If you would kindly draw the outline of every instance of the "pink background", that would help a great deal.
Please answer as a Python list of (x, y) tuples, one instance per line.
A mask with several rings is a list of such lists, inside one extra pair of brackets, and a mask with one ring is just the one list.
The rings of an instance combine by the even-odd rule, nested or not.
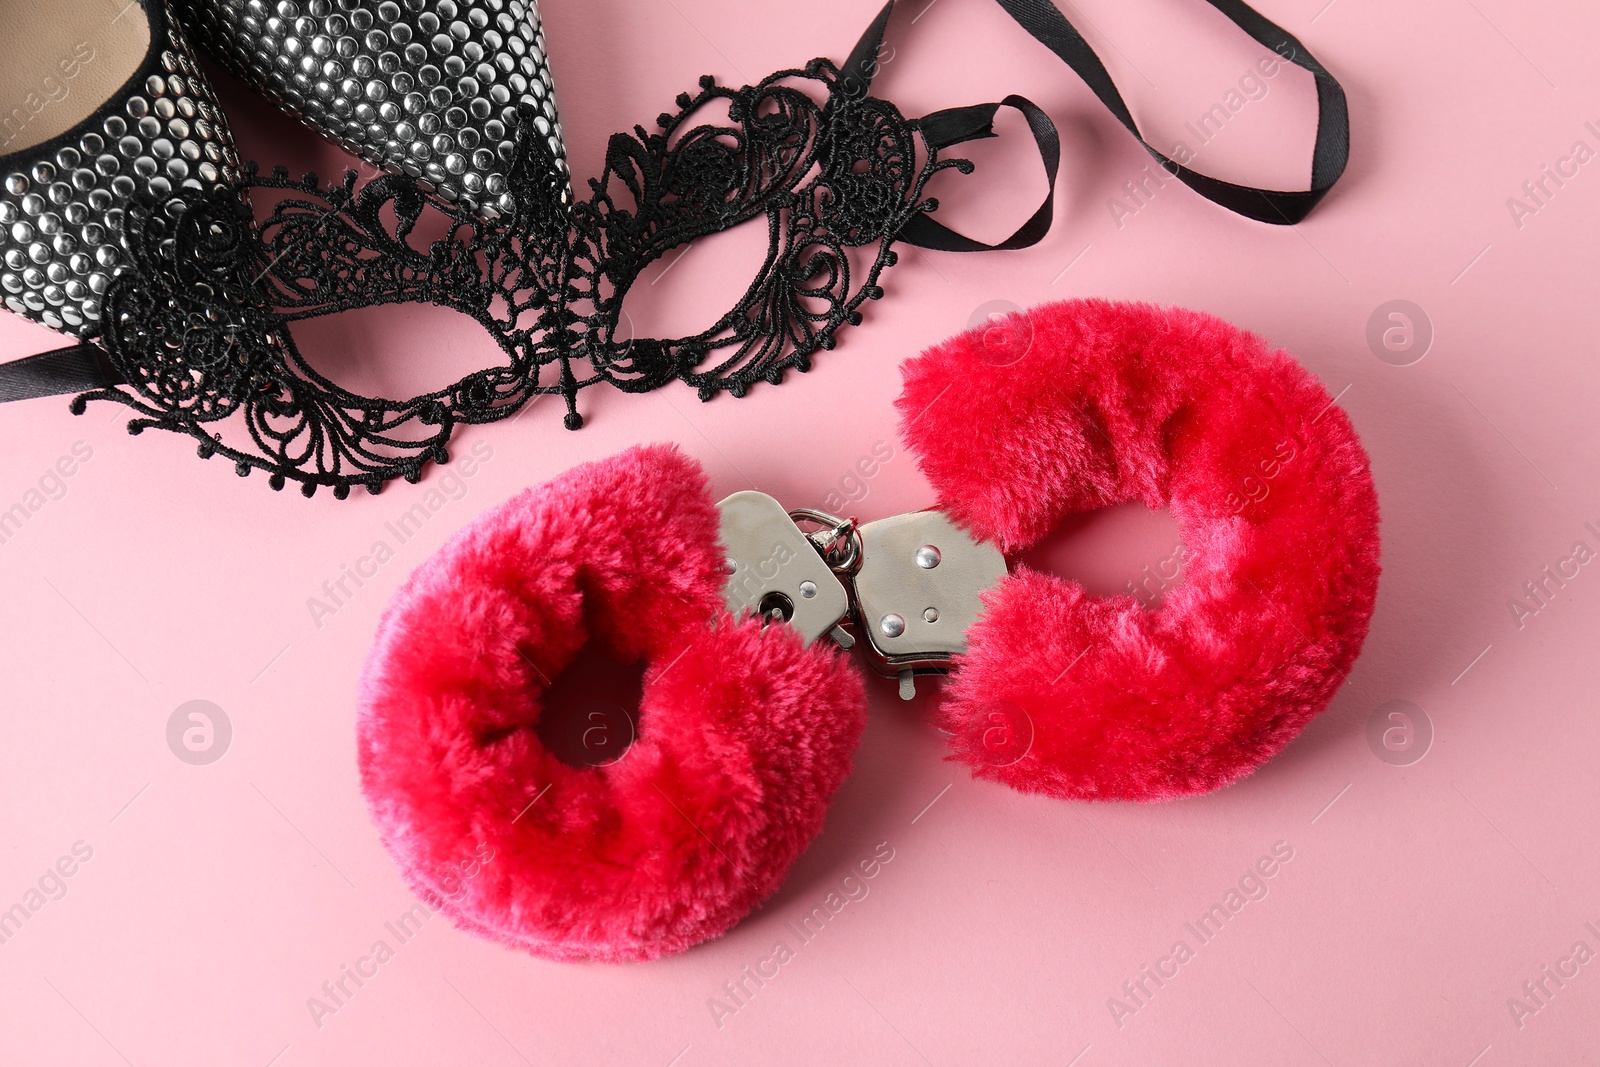
[[(1118, 224), (1108, 203), (1148, 160), (1079, 83), (989, 3), (912, 0), (895, 21), (879, 90), (910, 114), (1022, 92), (1060, 124), (1065, 154), (1055, 230), (1034, 250), (978, 256), (906, 252), (864, 325), (786, 385), (701, 405), (689, 390), (584, 396), (590, 427), (570, 434), (548, 400), (511, 425), (463, 431), (455, 450), (493, 449), (474, 477), (308, 501), (197, 458), (187, 437), (125, 434), (121, 409), (99, 404), (75, 420), (58, 398), (0, 409), (0, 509), (17, 501), (79, 440), (93, 455), (0, 551), (5, 666), (0, 909), (20, 900), (80, 840), (93, 855), (0, 951), (0, 1062), (85, 1064), (628, 1063), (1446, 1064), (1574, 1063), (1594, 1057), (1600, 963), (1584, 964), (1537, 1012), (1514, 1019), (1508, 1000), (1600, 929), (1595, 626), (1600, 620), (1600, 567), (1586, 566), (1539, 612), (1518, 619), (1509, 605), (1580, 541), (1600, 549), (1595, 396), (1600, 163), (1589, 163), (1518, 225), (1506, 201), (1595, 132), (1599, 16), (1582, 4), (1262, 0), (1261, 9), (1302, 39), (1348, 88), (1354, 145), (1348, 176), (1306, 224), (1288, 230), (1237, 219), (1173, 183)], [(380, 609), (411, 567), (482, 508), (572, 465), (642, 440), (675, 440), (705, 463), (719, 492), (758, 486), (795, 505), (821, 502), (892, 429), (899, 360), (966, 326), (977, 307), (1091, 295), (1182, 304), (1224, 315), (1296, 353), (1341, 399), (1369, 447), (1384, 509), (1384, 578), (1367, 650), (1333, 705), (1276, 762), (1219, 795), (1157, 806), (1064, 804), (969, 780), (925, 721), (932, 694), (905, 706), (881, 683), (859, 760), (820, 837), (774, 900), (722, 940), (647, 966), (559, 965), (506, 951), (432, 920), (319, 1029), (306, 1004), (413, 903), (369, 824), (355, 774), (352, 693)], [(597, 175), (607, 134), (653, 118), (705, 71), (736, 84), (823, 54), (842, 60), (875, 7), (842, 1), (549, 0), (545, 17), (575, 174)], [(1196, 0), (1095, 1), (1073, 8), (1159, 145), (1225, 95), (1259, 54)], [(401, 396), (495, 357), (490, 343), (449, 312), (402, 308), (317, 327), (344, 381)], [(1282, 73), (1199, 154), (1197, 166), (1262, 185), (1304, 184), (1310, 143), (1310, 80)], [(628, 306), (639, 335), (699, 326), (745, 277), (763, 236), (753, 227), (694, 247)], [(1111, 593), (1172, 553), (1171, 520), (1122, 509), (1057, 538), (1052, 563)], [(993, 239), (1027, 214), (1043, 183), (1014, 122), (1004, 142), (980, 146), (978, 175), (944, 179), (945, 216)], [(244, 155), (335, 173), (342, 158), (227, 79), (218, 79)], [(306, 603), (433, 488), (458, 496), (320, 628)], [(180, 763), (165, 742), (168, 716), (191, 699), (215, 701), (233, 723), (231, 748), (208, 767)], [(1398, 367), (1368, 348), (1368, 318), (1395, 298), (1421, 306), (1435, 333), (1424, 359)], [(1267, 888), (1204, 946), (1185, 929), (1280, 841), (1293, 851)], [(930, 491), (898, 448), (850, 505), (865, 520), (927, 505)], [(883, 841), (895, 857), (814, 941), (800, 945), (788, 928)], [(1393, 766), (1369, 742), (1369, 720), (1388, 701), (1409, 701), (1434, 734), (1421, 761)], [(796, 957), (719, 1026), (707, 1002), (781, 939)], [(1136, 1011), (1116, 1018), (1108, 1002), (1183, 939), (1195, 954)], [(11, 316), (0, 322), (0, 352), (21, 356), (59, 341)]]

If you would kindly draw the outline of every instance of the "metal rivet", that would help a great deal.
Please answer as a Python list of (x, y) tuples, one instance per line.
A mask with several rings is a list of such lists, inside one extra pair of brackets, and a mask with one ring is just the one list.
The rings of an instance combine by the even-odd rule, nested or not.
[(815, 597), (817, 593), (817, 586), (812, 582), (808, 580), (800, 583), (799, 587), (799, 591), (803, 598), (810, 599)]
[(729, 556), (725, 561), (726, 570), (730, 573), (735, 573), (738, 569), (739, 565), (737, 560)]
[(937, 608), (933, 607), (928, 607), (923, 613), (923, 617), (926, 622), (932, 623), (938, 621), (940, 614)]
[(885, 614), (880, 620), (879, 626), (882, 633), (891, 638), (900, 636), (905, 631), (905, 620), (901, 615), (894, 613)]
[(914, 557), (918, 566), (924, 569), (932, 569), (938, 566), (942, 557), (938, 547), (931, 545), (925, 545), (916, 550)]

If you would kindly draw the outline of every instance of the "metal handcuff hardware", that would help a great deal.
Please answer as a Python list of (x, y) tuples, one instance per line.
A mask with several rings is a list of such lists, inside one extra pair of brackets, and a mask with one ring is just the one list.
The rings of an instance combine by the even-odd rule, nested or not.
[(826, 636), (848, 650), (862, 643), (868, 663), (880, 675), (897, 678), (902, 700), (915, 697), (915, 676), (948, 674), (956, 656), (966, 651), (966, 632), (983, 608), (981, 595), (1009, 573), (1002, 552), (992, 544), (976, 541), (938, 509), (901, 514), (863, 524), (810, 508), (787, 510), (774, 496), (748, 489), (719, 501), (721, 539), (728, 553), (724, 600), (732, 614), (756, 613), (770, 622), (788, 623), (808, 645)]

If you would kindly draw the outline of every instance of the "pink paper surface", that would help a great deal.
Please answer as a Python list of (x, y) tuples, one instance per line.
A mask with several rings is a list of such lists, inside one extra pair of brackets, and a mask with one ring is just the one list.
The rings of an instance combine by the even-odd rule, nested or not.
[[(122, 409), (100, 404), (74, 419), (60, 398), (0, 408), (0, 510), (22, 500), (64, 456), (74, 472), (1, 548), (4, 752), (0, 759), (0, 908), (40, 903), (0, 947), (0, 1062), (20, 1064), (1033, 1064), (1560, 1064), (1593, 1062), (1600, 1005), (1596, 622), (1600, 622), (1600, 564), (1573, 562), (1576, 544), (1600, 551), (1597, 312), (1600, 162), (1576, 162), (1600, 150), (1599, 15), (1578, 5), (1262, 0), (1261, 10), (1301, 38), (1348, 89), (1354, 150), (1345, 180), (1301, 227), (1273, 228), (1234, 217), (1174, 183), (1130, 201), (1148, 159), (1073, 76), (989, 3), (912, 0), (894, 23), (878, 91), (910, 114), (1022, 93), (1060, 124), (1064, 155), (1055, 229), (1036, 249), (999, 255), (904, 252), (883, 299), (806, 375), (702, 406), (689, 389), (583, 396), (589, 427), (572, 434), (547, 400), (511, 425), (463, 430), (454, 452), (489, 451), (471, 479), (432, 469), (420, 485), (307, 501), (195, 457), (192, 440), (156, 432), (129, 438)], [(1383, 506), (1384, 579), (1367, 649), (1332, 706), (1277, 761), (1218, 795), (1155, 806), (1061, 803), (970, 780), (926, 722), (934, 687), (909, 705), (877, 683), (865, 742), (821, 836), (774, 900), (721, 940), (648, 966), (559, 965), (512, 953), (432, 919), (402, 945), (385, 928), (415, 903), (369, 824), (354, 765), (353, 690), (380, 611), (409, 570), (481, 509), (572, 465), (644, 440), (675, 440), (705, 463), (719, 492), (758, 487), (798, 506), (841, 494), (864, 520), (931, 504), (929, 487), (893, 437), (899, 361), (967, 325), (978, 307), (1093, 295), (1195, 306), (1240, 323), (1298, 355), (1348, 410), (1370, 452)], [(875, 5), (704, 0), (549, 0), (544, 13), (575, 175), (597, 175), (608, 134), (653, 119), (704, 72), (736, 84), (850, 49)], [(1094, 1), (1070, 9), (1163, 147), (1249, 74), (1261, 53), (1196, 0)], [(315, 327), (341, 380), (403, 396), (497, 357), (476, 326), (446, 311), (388, 309)], [(1198, 153), (1196, 164), (1226, 178), (1303, 186), (1314, 112), (1309, 77), (1282, 72)], [(701, 326), (743, 283), (765, 237), (756, 226), (706, 242), (650, 273), (628, 305), (639, 336)], [(975, 147), (977, 175), (941, 177), (946, 220), (994, 240), (1029, 213), (1044, 184), (1020, 123), (1006, 120), (1002, 140)], [(1059, 536), (1046, 556), (1098, 592), (1119, 592), (1173, 555), (1171, 520), (1122, 508)], [(217, 79), (244, 155), (335, 174), (346, 160), (230, 80)], [(168, 748), (168, 719), (194, 699), (222, 708), (232, 732), (222, 759), (190, 766)], [(894, 859), (810, 941), (793, 927), (880, 846)], [(1190, 927), (1275, 850), (1280, 859), (1248, 903), (1204, 941)], [(308, 606), (381, 539), (395, 554), (329, 615)], [(329, 1015), (308, 1006), (383, 940), (394, 953)], [(59, 344), (50, 332), (4, 315), (0, 351), (9, 359)], [(1390, 301), (1411, 302), (1412, 348), (1382, 348)], [(430, 499), (438, 507), (404, 544), (385, 525)], [(760, 986), (747, 979), (782, 940), (794, 955)], [(856, 473), (883, 440), (894, 456)]]

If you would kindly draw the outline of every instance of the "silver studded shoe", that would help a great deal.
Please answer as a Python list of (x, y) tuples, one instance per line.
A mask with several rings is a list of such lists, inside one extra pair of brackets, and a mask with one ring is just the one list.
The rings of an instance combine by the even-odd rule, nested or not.
[(459, 201), (488, 218), (511, 211), (508, 175), (514, 150), (514, 117), (520, 107), (531, 109), (538, 132), (547, 139), (562, 190), (570, 187), (542, 26), (533, 0), (173, 0), (198, 43), (245, 82), (317, 132), (378, 167), (412, 176), (449, 201)]
[(102, 295), (126, 260), (121, 228), (128, 207), (147, 198), (164, 198), (167, 213), (182, 212), (184, 192), (207, 193), (240, 179), (230, 133), (195, 57), (161, 0), (36, 0), (28, 4), (0, 4), (0, 169), (0, 298), (11, 311), (82, 339), (99, 332)]

